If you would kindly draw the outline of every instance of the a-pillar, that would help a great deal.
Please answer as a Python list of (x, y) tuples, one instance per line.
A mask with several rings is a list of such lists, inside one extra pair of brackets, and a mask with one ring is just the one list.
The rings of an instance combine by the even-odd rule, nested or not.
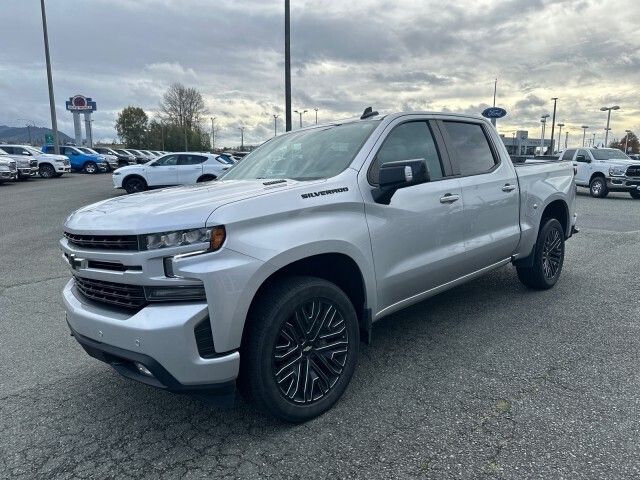
[(91, 116), (91, 112), (84, 112), (85, 122), (86, 144), (86, 146), (90, 148), (93, 146), (92, 143), (92, 133)]
[(75, 111), (77, 112), (73, 112), (74, 133), (75, 137), (75, 142), (78, 146), (82, 145), (82, 134), (81, 127), (80, 112)]

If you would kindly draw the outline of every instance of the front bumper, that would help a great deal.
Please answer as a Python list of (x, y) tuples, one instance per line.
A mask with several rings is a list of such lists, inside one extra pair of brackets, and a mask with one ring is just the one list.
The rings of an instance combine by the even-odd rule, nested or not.
[(25, 167), (23, 168), (18, 168), (18, 176), (22, 178), (27, 177), (35, 176), (38, 172), (38, 168), (36, 167), (35, 169), (31, 167)]
[(16, 179), (17, 176), (17, 172), (11, 171), (0, 171), (0, 179), (4, 181), (8, 180), (12, 180)]
[(98, 163), (97, 166), (99, 171), (104, 172), (109, 171), (109, 167), (108, 163)]
[(123, 175), (119, 174), (121, 175), (112, 175), (112, 181), (115, 189), (121, 189), (122, 187), (122, 185)]
[(640, 190), (640, 177), (624, 177), (607, 177), (606, 180), (607, 187), (609, 191), (617, 192), (626, 192), (634, 190)]
[(56, 172), (59, 173), (70, 173), (71, 169), (70, 164), (66, 163), (61, 163), (55, 162), (53, 165)]
[(179, 302), (147, 306), (136, 313), (124, 312), (87, 300), (78, 293), (74, 285), (74, 281), (70, 279), (63, 291), (63, 298), (67, 314), (67, 321), (75, 337), (83, 346), (88, 345), (93, 349), (91, 353), (100, 350), (109, 356), (100, 359), (115, 366), (120, 373), (137, 372), (132, 363), (138, 361), (153, 373), (153, 377), (130, 374), (125, 376), (165, 389), (176, 391), (217, 389), (219, 385), (235, 381), (239, 371), (240, 356), (237, 351), (219, 354), (212, 358), (200, 358), (194, 332), (196, 325), (209, 318), (207, 304)]

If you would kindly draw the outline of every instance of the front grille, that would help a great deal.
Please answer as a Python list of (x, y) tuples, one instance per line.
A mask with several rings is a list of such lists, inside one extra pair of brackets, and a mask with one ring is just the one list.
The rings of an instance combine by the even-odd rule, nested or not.
[(636, 177), (640, 177), (640, 165), (633, 165), (627, 168), (626, 174), (627, 176)]
[(194, 331), (197, 347), (200, 357), (205, 358), (212, 358), (216, 356), (211, 327), (210, 319), (208, 317), (195, 326)]
[(84, 296), (91, 300), (98, 302), (133, 310), (138, 310), (147, 305), (147, 301), (145, 297), (144, 290), (142, 286), (115, 283), (111, 282), (90, 279), (79, 277), (74, 275), (74, 279), (77, 290)]
[(78, 235), (65, 232), (64, 234), (68, 241), (72, 244), (82, 248), (92, 249), (115, 250), (138, 250), (138, 238), (134, 235), (113, 236), (111, 235)]

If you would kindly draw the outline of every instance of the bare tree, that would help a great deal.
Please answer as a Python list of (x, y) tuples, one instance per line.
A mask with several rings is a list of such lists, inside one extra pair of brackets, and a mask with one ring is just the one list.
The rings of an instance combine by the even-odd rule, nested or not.
[(202, 94), (194, 88), (186, 87), (179, 83), (173, 83), (164, 94), (160, 107), (162, 114), (166, 121), (177, 125), (186, 130), (191, 130), (199, 126), (206, 110)]

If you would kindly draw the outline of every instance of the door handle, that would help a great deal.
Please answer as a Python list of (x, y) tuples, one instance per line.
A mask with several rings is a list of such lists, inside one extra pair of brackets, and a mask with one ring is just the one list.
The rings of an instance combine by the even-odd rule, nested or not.
[(502, 187), (502, 191), (506, 192), (510, 192), (516, 189), (516, 185), (506, 184)]
[(460, 196), (456, 194), (452, 194), (448, 193), (446, 194), (440, 198), (440, 203), (452, 203), (458, 200), (459, 200)]

